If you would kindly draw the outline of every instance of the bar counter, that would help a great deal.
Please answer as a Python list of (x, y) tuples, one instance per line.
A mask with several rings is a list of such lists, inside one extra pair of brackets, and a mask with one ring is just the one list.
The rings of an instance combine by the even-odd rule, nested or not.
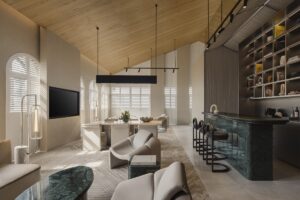
[(229, 137), (224, 146), (224, 143), (217, 145), (217, 150), (222, 152), (228, 157), (227, 161), (238, 171), (245, 177), (250, 180), (273, 180), (273, 125), (286, 124), (290, 120), (287, 118), (273, 118), (249, 116), (227, 113), (220, 113), (216, 114), (210, 113), (203, 113), (205, 117), (205, 122), (211, 124), (216, 128), (221, 129), (228, 133)]

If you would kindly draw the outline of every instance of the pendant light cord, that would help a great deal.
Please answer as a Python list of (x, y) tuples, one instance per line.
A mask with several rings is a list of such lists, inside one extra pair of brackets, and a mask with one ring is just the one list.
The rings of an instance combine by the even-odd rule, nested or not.
[(210, 30), (209, 16), (209, 8), (210, 10), (209, 0), (207, 1), (208, 5), (207, 3), (208, 7), (208, 42), (210, 37), (210, 35), (209, 37), (210, 32), (209, 28)]
[(99, 66), (99, 27), (98, 26), (96, 27), (97, 31), (97, 75), (99, 75), (99, 68), (98, 70)]
[(174, 52), (175, 56), (174, 54), (175, 62), (175, 68), (177, 68), (177, 57), (176, 44), (176, 39), (174, 39)]
[[(156, 2), (155, 7), (155, 68), (157, 68), (157, 36), (158, 38), (157, 34), (157, 30), (158, 18), (158, 5)], [(155, 73), (157, 76), (157, 69), (155, 69)]]

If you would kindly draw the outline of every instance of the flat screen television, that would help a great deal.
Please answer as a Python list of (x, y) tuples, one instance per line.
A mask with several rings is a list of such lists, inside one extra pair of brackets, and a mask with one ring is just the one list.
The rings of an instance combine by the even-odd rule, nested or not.
[(74, 116), (78, 116), (80, 113), (80, 107), (79, 109), (80, 103), (79, 104), (80, 99), (80, 95), (79, 92), (75, 91), (58, 88), (53, 87), (49, 87), (49, 119), (68, 117)]

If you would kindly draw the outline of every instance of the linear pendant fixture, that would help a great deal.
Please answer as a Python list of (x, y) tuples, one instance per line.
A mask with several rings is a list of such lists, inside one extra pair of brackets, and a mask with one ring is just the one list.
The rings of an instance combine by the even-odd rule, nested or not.
[(124, 84), (157, 84), (157, 76), (151, 75), (97, 75), (96, 78), (96, 82), (99, 83), (107, 83)]
[[(124, 84), (157, 84), (157, 76), (149, 75), (99, 75), (99, 70), (98, 72), (99, 66), (99, 28), (98, 26), (96, 27), (97, 31), (97, 68), (96, 83), (105, 83)], [(129, 56), (128, 58), (128, 65), (126, 69), (128, 70), (129, 66)]]

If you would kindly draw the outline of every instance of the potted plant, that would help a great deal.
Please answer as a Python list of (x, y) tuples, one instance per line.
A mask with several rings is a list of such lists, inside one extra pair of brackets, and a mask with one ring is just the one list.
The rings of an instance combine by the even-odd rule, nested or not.
[(127, 123), (128, 122), (130, 118), (130, 114), (129, 111), (125, 111), (121, 113), (121, 115), (120, 119), (124, 121), (123, 122)]

